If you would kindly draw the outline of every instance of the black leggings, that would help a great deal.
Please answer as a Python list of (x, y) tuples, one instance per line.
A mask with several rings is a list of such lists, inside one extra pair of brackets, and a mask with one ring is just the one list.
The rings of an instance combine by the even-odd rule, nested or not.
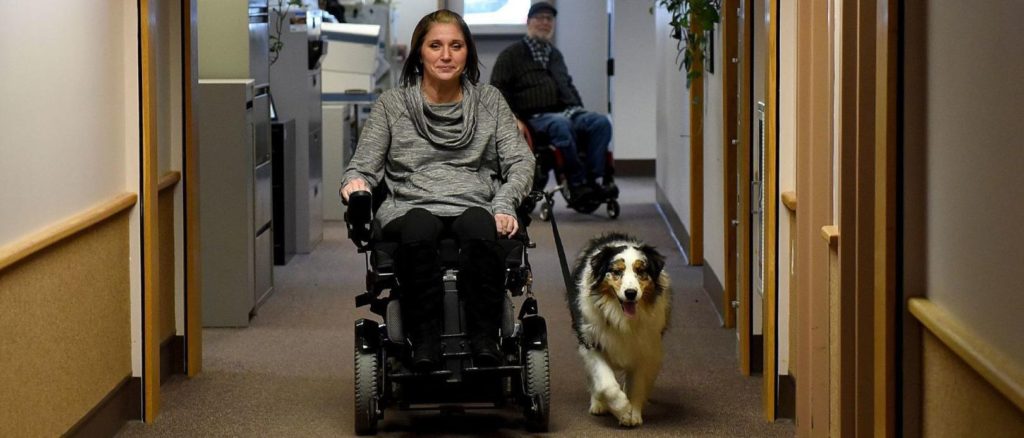
[(388, 223), (382, 230), (386, 240), (399, 242), (400, 245), (430, 242), (435, 244), (444, 233), (448, 232), (460, 243), (475, 240), (496, 241), (497, 237), (496, 224), (494, 217), (485, 209), (480, 207), (473, 207), (468, 209), (459, 216), (451, 217), (439, 217), (422, 208), (416, 208), (411, 210), (404, 215)]
[(440, 342), (443, 289), (440, 256), (437, 250), (437, 243), (440, 238), (450, 236), (456, 239), (460, 248), (458, 281), (457, 286), (467, 314), (467, 331), (472, 338), (497, 336), (504, 293), (504, 253), (498, 242), (495, 218), (484, 208), (472, 207), (456, 217), (438, 217), (423, 209), (414, 209), (389, 223), (382, 229), (385, 239), (399, 242), (395, 263), (396, 275), (398, 279), (404, 324), (414, 344), (418, 342), (429, 344)]

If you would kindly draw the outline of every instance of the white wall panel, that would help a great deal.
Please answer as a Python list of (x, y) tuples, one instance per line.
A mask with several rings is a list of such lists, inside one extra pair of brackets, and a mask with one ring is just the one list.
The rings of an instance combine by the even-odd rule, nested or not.
[(125, 27), (130, 20), (133, 24), (135, 7), (119, 1), (70, 1), (30, 20), (25, 14), (38, 9), (37, 2), (28, 0), (5, 0), (0, 9), (7, 17), (21, 17), (5, 21), (0, 49), (0, 95), (4, 96), (4, 108), (0, 126), (3, 137), (0, 149), (0, 202), (4, 212), (0, 227), (0, 246), (126, 191), (134, 191), (136, 186), (127, 184), (125, 158), (127, 144), (137, 145), (138, 136), (130, 136), (138, 119), (125, 116), (136, 112), (137, 100), (135, 76), (128, 73), (136, 69), (135, 39), (126, 42), (126, 34), (134, 37), (135, 31)]

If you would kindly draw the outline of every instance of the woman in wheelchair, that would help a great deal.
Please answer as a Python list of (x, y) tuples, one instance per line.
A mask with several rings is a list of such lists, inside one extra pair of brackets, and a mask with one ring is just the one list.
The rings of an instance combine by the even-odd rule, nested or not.
[(401, 78), (402, 87), (383, 92), (373, 108), (343, 178), (340, 194), (345, 201), (354, 192), (386, 186), (388, 193), (376, 213), (384, 239), (400, 243), (395, 255), (395, 273), (399, 284), (403, 326), (412, 344), (412, 367), (421, 372), (437, 369), (441, 362), (443, 273), (438, 248), (439, 238), (454, 238), (460, 247), (458, 289), (464, 303), (471, 349), (476, 366), (498, 366), (502, 359), (497, 340), (505, 296), (504, 281), (505, 261), (498, 237), (514, 235), (519, 229), (515, 210), (531, 189), (535, 160), (516, 126), (516, 119), (499, 91), (490, 85), (479, 84), (479, 60), (469, 28), (459, 15), (443, 9), (421, 18), (413, 33), (410, 54), (405, 62)]

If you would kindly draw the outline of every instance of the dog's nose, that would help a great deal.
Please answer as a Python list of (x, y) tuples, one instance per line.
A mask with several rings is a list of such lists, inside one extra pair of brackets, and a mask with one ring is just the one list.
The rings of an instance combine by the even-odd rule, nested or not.
[(624, 292), (626, 298), (631, 301), (635, 300), (638, 293), (636, 289), (629, 289)]

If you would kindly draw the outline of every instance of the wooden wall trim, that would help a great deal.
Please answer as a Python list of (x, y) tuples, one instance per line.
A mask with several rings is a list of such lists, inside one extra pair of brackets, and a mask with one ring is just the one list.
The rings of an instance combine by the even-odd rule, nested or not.
[(141, 382), (140, 378), (135, 378), (127, 376), (98, 404), (62, 435), (69, 438), (107, 436), (113, 436), (129, 421), (139, 419), (141, 406), (138, 402), (141, 392)]
[(897, 132), (898, 117), (897, 96), (899, 90), (897, 65), (898, 61), (899, 2), (894, 0), (877, 0), (876, 25), (875, 103), (876, 107), (874, 140), (875, 156), (874, 164), (875, 186), (873, 275), (874, 335), (873, 367), (874, 381), (874, 418), (873, 435), (879, 437), (897, 437), (896, 428), (898, 409), (896, 386), (897, 382), (896, 345), (900, 335), (896, 323), (896, 316), (899, 311), (897, 303), (897, 257), (896, 240), (902, 238), (897, 231), (897, 149), (898, 145)]
[(833, 225), (829, 225), (821, 227), (821, 235), (823, 239), (827, 242), (830, 248), (834, 248), (838, 245), (839, 233), (837, 227)]
[(799, 214), (795, 217), (798, 248), (795, 255), (794, 274), (796, 278), (794, 289), (798, 311), (794, 312), (798, 334), (797, 347), (797, 420), (797, 436), (827, 436), (830, 429), (829, 358), (829, 248), (821, 243), (821, 227), (832, 223), (832, 157), (834, 108), (832, 97), (833, 78), (831, 2), (816, 0), (798, 0), (797, 61), (797, 174), (795, 191), (800, 195)]
[(199, 257), (200, 251), (199, 209), (198, 148), (196, 138), (193, 108), (197, 91), (198, 66), (197, 55), (197, 0), (183, 0), (182, 5), (182, 58), (183, 72), (182, 76), (184, 140), (183, 150), (184, 188), (184, 232), (185, 248), (184, 252), (185, 276), (185, 340), (187, 375), (191, 377), (196, 376), (202, 369), (201, 281)]
[(159, 409), (159, 350), (160, 342), (158, 333), (159, 317), (158, 295), (159, 285), (159, 232), (158, 195), (157, 106), (157, 86), (156, 67), (157, 48), (154, 40), (158, 13), (156, 0), (141, 0), (138, 4), (140, 93), (141, 127), (141, 201), (143, 292), (142, 307), (143, 341), (142, 350), (143, 364), (142, 368), (143, 410), (144, 420), (148, 423), (154, 422)]
[(778, 78), (779, 0), (768, 1), (767, 19), (765, 84), (766, 112), (766, 142), (764, 162), (765, 173), (763, 179), (765, 203), (763, 217), (764, 252), (761, 259), (764, 285), (763, 332), (764, 351), (762, 401), (764, 418), (770, 422), (776, 419), (777, 396), (778, 308), (777, 268), (778, 264), (777, 238), (778, 208), (778, 128), (779, 124), (778, 107)]
[(125, 193), (95, 205), (83, 211), (31, 234), (19, 240), (0, 247), (0, 270), (5, 269), (41, 250), (53, 245), (117, 214), (135, 205), (137, 201), (137, 195), (133, 193)]
[(796, 214), (797, 208), (797, 197), (795, 191), (786, 191), (781, 194), (782, 203), (787, 209)]
[(168, 189), (175, 187), (181, 179), (181, 173), (178, 171), (169, 171), (164, 174), (158, 181), (158, 191), (162, 192)]
[[(721, 14), (721, 35), (724, 49), (721, 63), (723, 72), (722, 104), (723, 130), (722, 144), (723, 152), (723, 230), (725, 230), (723, 254), (725, 254), (723, 292), (722, 297), (723, 321), (725, 329), (736, 327), (736, 310), (733, 306), (736, 296), (736, 257), (734, 256), (736, 248), (736, 186), (737, 182), (736, 167), (736, 147), (738, 143), (737, 122), (737, 63), (733, 61), (737, 56), (737, 30), (739, 23), (735, 14)], [(722, 11), (735, 11), (738, 5), (737, 0), (723, 0)]]
[(1009, 359), (985, 341), (978, 337), (958, 320), (937, 304), (925, 298), (911, 298), (908, 302), (910, 312), (925, 327), (961, 358), (1002, 394), (1017, 406), (1019, 410), (1024, 411), (1024, 368)]

